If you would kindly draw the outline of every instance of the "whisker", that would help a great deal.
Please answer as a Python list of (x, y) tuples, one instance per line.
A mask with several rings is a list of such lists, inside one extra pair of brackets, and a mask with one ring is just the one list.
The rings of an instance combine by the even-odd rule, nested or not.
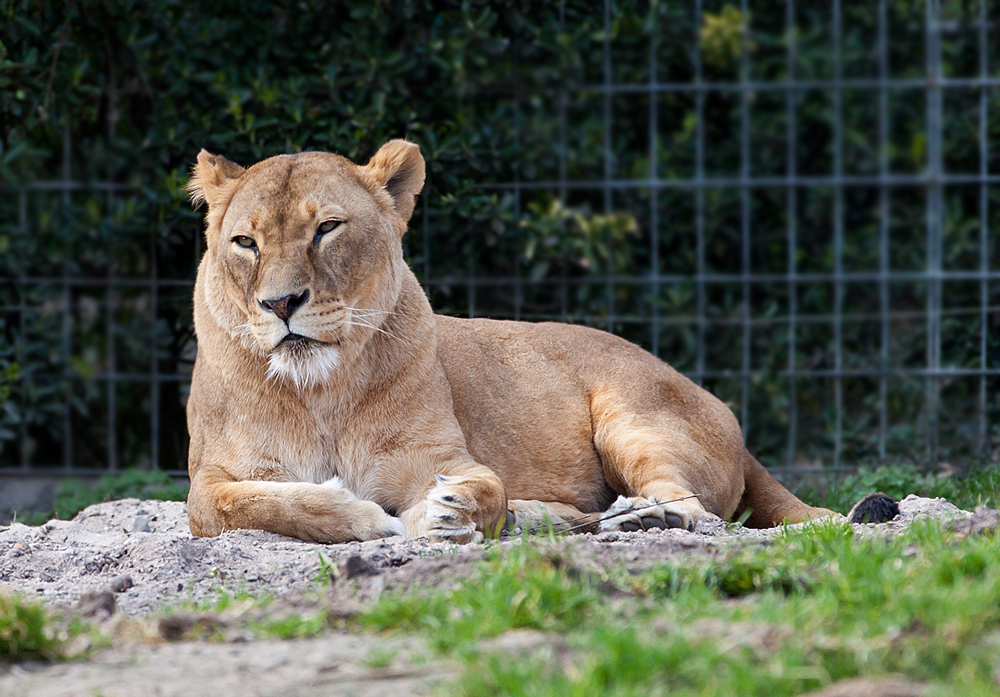
[(368, 328), (381, 333), (393, 339), (397, 339), (397, 337), (391, 333), (381, 328), (367, 323), (361, 322), (357, 322), (345, 321), (345, 324), (352, 326), (357, 326), (361, 327)]
[(390, 315), (394, 315), (398, 313), (390, 311), (386, 311), (370, 308), (357, 308), (345, 305), (341, 308), (355, 312), (362, 312), (370, 314)]

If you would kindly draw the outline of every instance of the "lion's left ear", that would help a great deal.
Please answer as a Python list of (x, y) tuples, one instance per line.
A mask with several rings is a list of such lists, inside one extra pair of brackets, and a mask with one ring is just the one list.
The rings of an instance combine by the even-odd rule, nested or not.
[(382, 146), (365, 167), (376, 186), (383, 186), (392, 198), (395, 210), (406, 222), (411, 218), (415, 205), (415, 198), (423, 188), (425, 177), (425, 162), (416, 144), (402, 140), (392, 140)]
[(198, 154), (197, 161), (192, 170), (192, 175), (187, 187), (193, 203), (207, 202), (210, 209), (224, 202), (232, 191), (236, 183), (245, 172), (244, 168), (220, 156), (212, 154), (203, 149)]

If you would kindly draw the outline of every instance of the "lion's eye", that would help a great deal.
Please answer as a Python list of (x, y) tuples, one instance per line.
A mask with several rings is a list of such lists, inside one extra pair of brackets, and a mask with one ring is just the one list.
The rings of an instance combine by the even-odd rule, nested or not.
[(255, 241), (251, 238), (247, 236), (241, 235), (233, 237), (232, 241), (242, 248), (251, 249), (255, 249), (257, 245)]
[(320, 224), (317, 229), (316, 235), (320, 236), (331, 232), (341, 225), (343, 221), (337, 220), (327, 220)]

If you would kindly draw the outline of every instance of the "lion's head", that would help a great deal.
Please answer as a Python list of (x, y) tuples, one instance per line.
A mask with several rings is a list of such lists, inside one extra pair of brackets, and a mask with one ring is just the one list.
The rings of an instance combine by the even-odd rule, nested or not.
[(395, 305), (406, 268), (400, 244), (426, 173), (418, 146), (397, 139), (384, 145), (365, 167), (337, 155), (315, 152), (272, 157), (246, 169), (203, 150), (198, 157), (189, 186), (194, 202), (207, 202), (206, 233), (208, 248), (199, 275), (211, 315), (232, 338), (268, 361), (269, 375), (305, 387), (320, 384), (333, 374), (344, 357), (359, 351), (383, 323)]

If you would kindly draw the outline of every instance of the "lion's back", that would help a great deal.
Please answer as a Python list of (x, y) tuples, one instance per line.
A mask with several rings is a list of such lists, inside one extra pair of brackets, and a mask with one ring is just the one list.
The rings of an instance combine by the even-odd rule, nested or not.
[[(579, 325), (468, 319), (437, 316), (438, 357), (449, 380), (457, 416), (474, 458), (501, 473), (510, 497), (574, 502), (583, 510), (597, 510), (607, 505), (612, 492), (604, 481), (601, 457), (594, 445), (594, 426), (602, 410), (652, 417), (703, 446), (718, 460), (736, 461), (743, 452), (742, 435), (733, 413), (719, 400), (646, 350), (612, 334)], [(573, 482), (585, 481), (584, 489), (574, 494), (565, 490)], [(583, 471), (582, 479), (570, 474)]]

